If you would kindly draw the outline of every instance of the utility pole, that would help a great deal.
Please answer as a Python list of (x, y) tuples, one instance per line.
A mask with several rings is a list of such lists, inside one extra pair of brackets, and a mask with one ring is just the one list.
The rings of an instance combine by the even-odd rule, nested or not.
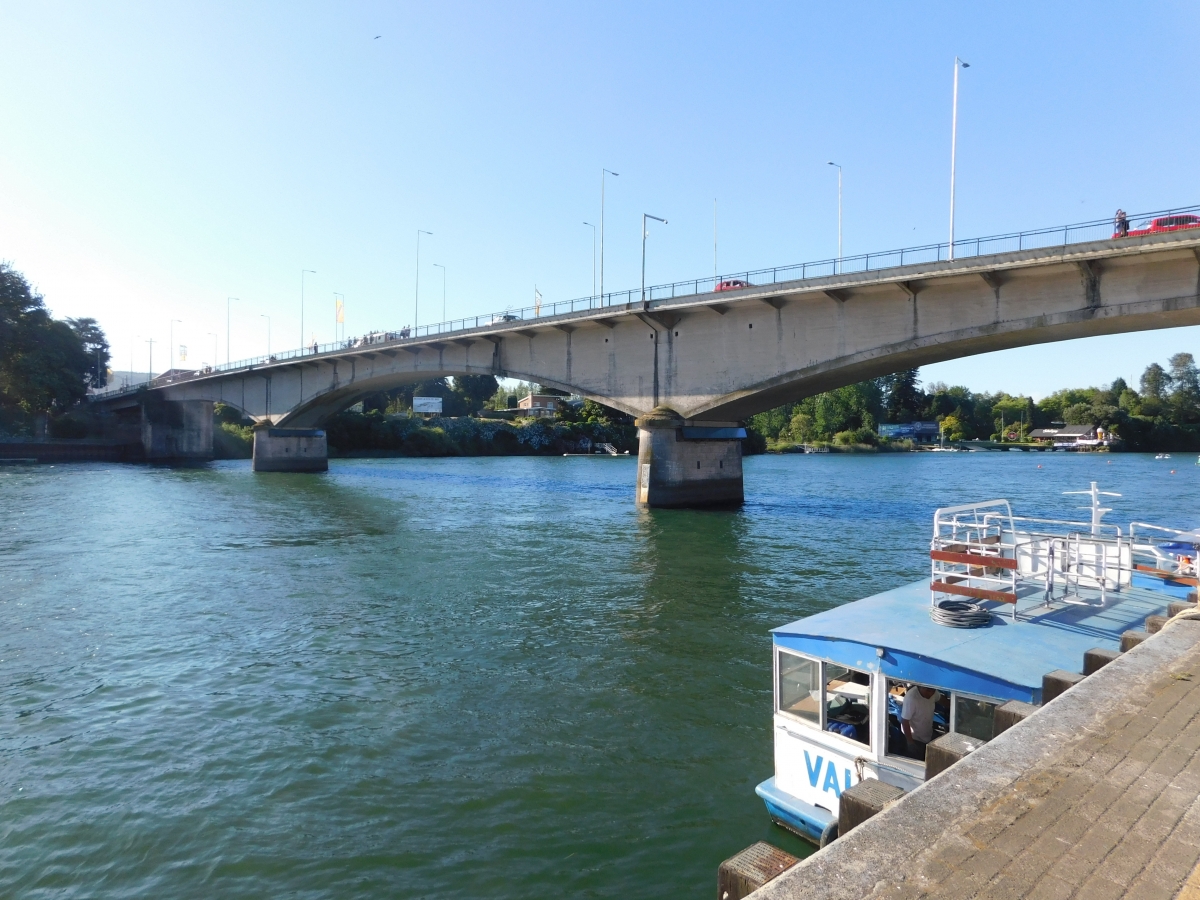
[(439, 264), (433, 264), (434, 267), (441, 268), (443, 272), (443, 323), (446, 323), (446, 266)]
[(842, 223), (843, 219), (842, 212), (843, 208), (842, 203), (842, 166), (831, 161), (827, 164), (833, 166), (838, 169), (838, 250), (836, 270), (840, 271), (843, 256), (842, 231)]
[(227, 297), (227, 365), (231, 362), (230, 355), (230, 317), (231, 301), (238, 298), (240, 303), (240, 298)]
[(149, 346), (148, 384), (153, 381), (153, 346), (154, 340), (150, 338), (147, 342)]
[(169, 325), (169, 349), (170, 363), (169, 370), (175, 368), (175, 346), (173, 340), (173, 324), (178, 323), (182, 324), (182, 320), (177, 320), (171, 319)]
[(668, 224), (666, 219), (643, 213), (642, 234), (642, 254), (641, 277), (641, 299), (644, 304), (646, 301), (645, 277), (646, 239), (648, 235), (647, 226), (647, 220), (652, 219), (663, 224)]
[(300, 311), (301, 339), (300, 345), (302, 354), (306, 344), (304, 332), (305, 293), (305, 274), (316, 274), (315, 270), (302, 270), (302, 280), (301, 303)]
[(595, 300), (596, 295), (597, 255), (597, 246), (596, 242), (597, 234), (596, 226), (586, 221), (582, 224), (591, 228), (593, 232), (593, 283), (589, 308), (591, 308)]
[(420, 237), (423, 233), (432, 237), (432, 232), (417, 229), (416, 256), (416, 282), (414, 304), (413, 334), (415, 337), (418, 321), (419, 293), (419, 267), (420, 245)]
[(612, 174), (617, 178), (620, 174), (602, 168), (602, 194), (600, 230), (600, 247), (599, 286), (600, 290), (599, 299), (599, 305), (604, 306), (604, 233), (605, 211), (605, 174)]
[(713, 234), (714, 270), (714, 281), (718, 280), (718, 254), (717, 249), (718, 245), (717, 214), (717, 198), (714, 199)]
[(955, 206), (955, 179), (956, 157), (957, 109), (959, 72), (959, 68), (968, 68), (969, 64), (961, 60), (956, 55), (954, 63), (952, 118), (951, 176), (950, 181), (950, 217), (949, 240), (949, 259), (954, 260)]

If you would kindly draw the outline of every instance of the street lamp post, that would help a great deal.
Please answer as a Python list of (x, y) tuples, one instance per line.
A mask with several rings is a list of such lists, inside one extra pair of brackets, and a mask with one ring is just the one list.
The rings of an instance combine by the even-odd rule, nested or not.
[(616, 178), (620, 174), (602, 168), (602, 198), (601, 208), (599, 244), (600, 249), (599, 278), (599, 305), (604, 306), (604, 220), (605, 198), (605, 174), (613, 174)]
[(955, 56), (954, 66), (952, 117), (951, 175), (950, 180), (950, 216), (949, 239), (949, 259), (954, 260), (955, 193), (956, 140), (957, 126), (957, 107), (959, 72), (960, 68), (968, 68), (969, 64)]
[(441, 268), (443, 272), (443, 324), (447, 321), (446, 303), (446, 266), (439, 264), (433, 264), (434, 267)]
[(643, 213), (642, 238), (641, 290), (641, 299), (644, 304), (646, 300), (645, 281), (645, 261), (646, 255), (645, 251), (647, 234), (647, 220), (652, 219), (663, 224), (668, 224), (666, 219)]
[(718, 280), (718, 245), (717, 241), (718, 237), (717, 224), (717, 199), (714, 197), (713, 237), (714, 263), (714, 281)]
[(267, 356), (270, 360), (271, 352), (271, 319), (269, 315), (265, 314), (260, 314), (260, 317), (267, 319)]
[(591, 296), (589, 303), (589, 309), (593, 305), (596, 294), (596, 263), (597, 259), (596, 254), (596, 226), (586, 221), (582, 223), (593, 230), (593, 284)]
[(418, 322), (419, 300), (419, 267), (420, 245), (420, 236), (423, 234), (432, 236), (432, 232), (417, 229), (416, 252), (416, 276), (415, 287), (414, 310), (413, 333), (415, 337)]
[(842, 166), (834, 162), (830, 161), (828, 164), (837, 168), (838, 172), (838, 254), (837, 258), (838, 262), (836, 269), (840, 270), (843, 253), (842, 244)]
[(148, 380), (148, 384), (153, 381), (153, 347), (154, 339), (148, 339), (147, 342), (149, 346)]
[(301, 340), (300, 345), (302, 354), (305, 346), (304, 326), (305, 288), (305, 274), (316, 274), (316, 270), (302, 270), (302, 280), (301, 303), (300, 315), (301, 333)]
[(227, 297), (227, 364), (231, 362), (230, 339), (231, 332), (230, 330), (231, 300), (238, 299), (240, 303), (240, 298)]
[(182, 320), (177, 320), (171, 319), (169, 325), (169, 351), (170, 363), (169, 370), (174, 368), (175, 364), (175, 346), (173, 340), (173, 324), (178, 323), (182, 324)]

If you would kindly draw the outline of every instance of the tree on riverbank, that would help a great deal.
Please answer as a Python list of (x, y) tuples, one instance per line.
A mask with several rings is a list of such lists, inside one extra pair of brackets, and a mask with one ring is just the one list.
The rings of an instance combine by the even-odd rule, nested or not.
[(1140, 392), (1119, 378), (1106, 387), (1060, 389), (1039, 401), (1006, 393), (976, 393), (965, 387), (934, 383), (922, 390), (916, 369), (840, 388), (753, 416), (748, 424), (769, 446), (821, 442), (878, 444), (877, 425), (921, 421), (939, 421), (950, 440), (999, 439), (1001, 433), (1023, 439), (1034, 429), (1059, 424), (1100, 426), (1122, 439), (1124, 449), (1135, 451), (1200, 451), (1200, 372), (1191, 353), (1178, 353), (1169, 358), (1167, 368), (1153, 362), (1139, 380)]
[(61, 413), (73, 407), (86, 397), (88, 386), (100, 387), (105, 383), (109, 354), (108, 342), (94, 319), (55, 320), (45, 306), (44, 298), (32, 289), (24, 276), (6, 264), (0, 263), (0, 430), (25, 433), (31, 428), (33, 416), (43, 413)]

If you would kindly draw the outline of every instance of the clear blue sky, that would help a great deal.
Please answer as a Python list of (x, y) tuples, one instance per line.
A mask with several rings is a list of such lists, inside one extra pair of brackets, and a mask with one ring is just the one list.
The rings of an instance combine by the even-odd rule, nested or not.
[[(670, 219), (650, 236), (647, 280), (654, 283), (711, 273), (713, 198), (719, 201), (720, 267), (725, 272), (828, 257), (836, 254), (836, 159), (845, 168), (845, 253), (944, 241), (947, 227), (951, 76), (956, 53), (971, 63), (960, 86), (958, 236), (968, 237), (1200, 202), (1195, 63), (1200, 7), (1196, 3), (819, 4), (574, 3), (32, 3), (0, 0), (0, 255), (31, 278), (57, 315), (94, 315), (111, 337), (116, 368), (146, 369), (147, 338), (155, 338), (155, 370), (165, 368), (169, 321), (193, 364), (225, 358), (226, 296), (234, 296), (232, 358), (265, 352), (268, 314), (274, 350), (299, 344), (300, 269), (309, 268), (305, 338), (333, 339), (333, 291), (346, 294), (348, 335), (413, 321), (416, 229), (422, 228), (420, 321), (440, 320), (444, 264), (450, 317), (530, 304), (535, 284), (548, 301), (592, 293), (592, 233), (582, 222), (598, 222), (600, 167), (621, 173), (608, 186), (606, 288), (637, 287), (642, 211)], [(1129, 376), (1181, 349), (1200, 353), (1199, 328), (1027, 348), (928, 367), (923, 378), (1031, 394)]]

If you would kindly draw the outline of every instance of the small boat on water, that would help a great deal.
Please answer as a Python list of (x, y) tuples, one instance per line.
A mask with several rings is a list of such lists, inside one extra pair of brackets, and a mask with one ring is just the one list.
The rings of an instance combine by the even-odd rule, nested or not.
[(1155, 457), (1156, 460), (1170, 459), (1171, 455), (1168, 453), (1158, 453)]
[(775, 774), (756, 788), (774, 822), (823, 846), (836, 834), (840, 795), (860, 780), (875, 778), (910, 791), (924, 781), (924, 745), (948, 731), (990, 741), (996, 707), (1011, 700), (1040, 704), (1043, 675), (1057, 669), (1078, 671), (1085, 651), (1094, 648), (1119, 649), (1121, 633), (1142, 627), (1147, 616), (1165, 614), (1168, 603), (1196, 589), (1200, 530), (1184, 531), (1136, 522), (1125, 528), (1104, 523), (1103, 493), (1093, 481), (1089, 494), (1091, 522), (1017, 517), (1005, 499), (937, 509), (929, 552), (932, 577), (819, 613), (773, 630)]

